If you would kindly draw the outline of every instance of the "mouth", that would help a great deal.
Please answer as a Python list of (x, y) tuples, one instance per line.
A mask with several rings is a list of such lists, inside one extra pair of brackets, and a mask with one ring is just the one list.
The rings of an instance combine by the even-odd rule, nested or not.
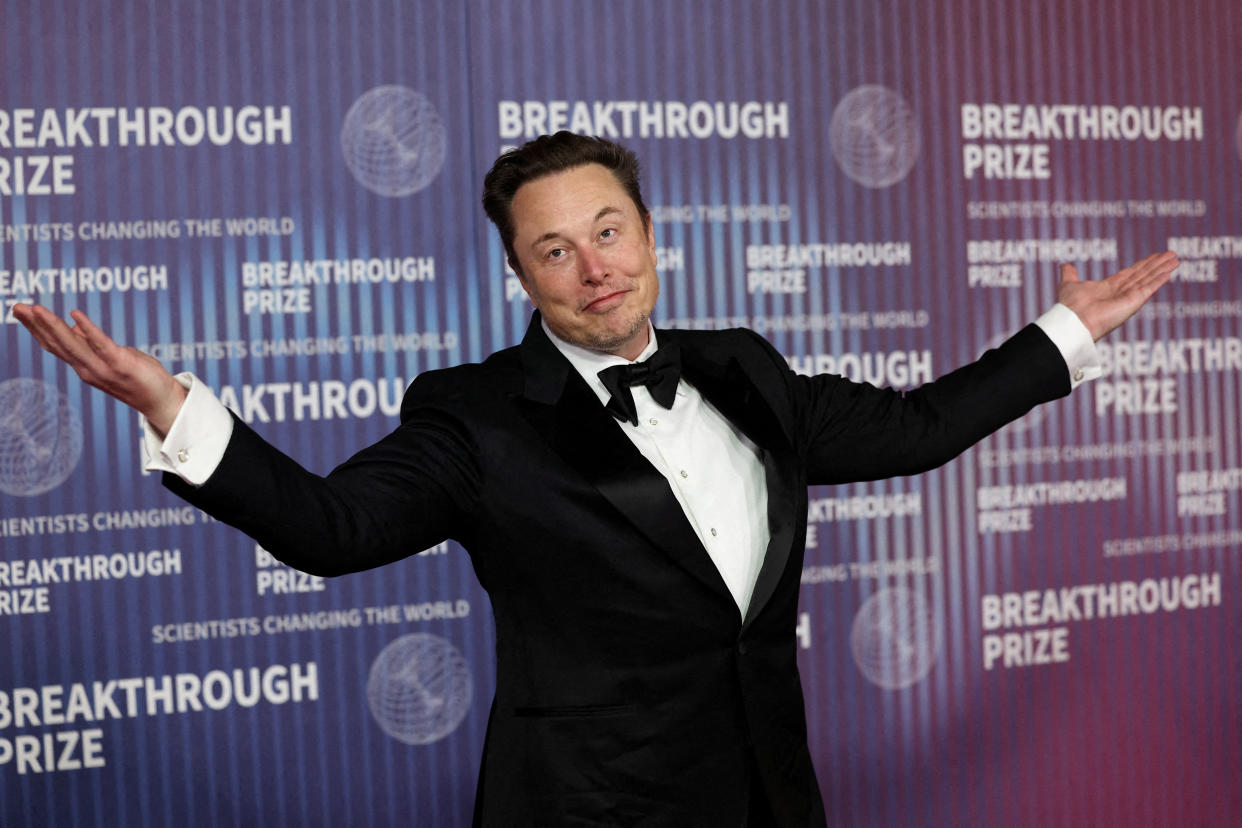
[(610, 310), (620, 304), (623, 300), (628, 291), (624, 290), (609, 293), (593, 300), (584, 307), (583, 311), (589, 313), (598, 313)]

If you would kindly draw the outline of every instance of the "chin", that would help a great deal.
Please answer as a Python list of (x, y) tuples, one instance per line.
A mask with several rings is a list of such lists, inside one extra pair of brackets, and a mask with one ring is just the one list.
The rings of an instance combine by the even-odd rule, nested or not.
[(626, 325), (609, 330), (601, 330), (585, 331), (579, 336), (573, 338), (561, 337), (569, 341), (592, 350), (611, 352), (618, 350), (629, 344), (635, 336), (645, 329), (648, 323), (649, 314), (640, 314)]

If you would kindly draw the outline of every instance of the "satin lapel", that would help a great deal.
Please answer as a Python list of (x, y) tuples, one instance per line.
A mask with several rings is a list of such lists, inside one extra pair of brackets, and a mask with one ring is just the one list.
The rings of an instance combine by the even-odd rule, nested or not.
[(523, 341), (521, 351), (526, 380), (526, 393), (519, 405), (525, 417), (563, 461), (574, 469), (655, 545), (671, 556), (681, 567), (732, 603), (731, 595), (664, 478), (622, 432), (619, 424), (544, 334), (536, 315)]
[(798, 501), (795, 490), (795, 460), (791, 446), (775, 414), (762, 394), (736, 360), (731, 358), (723, 365), (690, 348), (682, 341), (684, 375), (710, 403), (763, 450), (763, 462), (768, 493), (768, 522), (770, 538), (743, 625), (750, 624), (771, 597), (789, 560), (797, 524), (794, 504)]

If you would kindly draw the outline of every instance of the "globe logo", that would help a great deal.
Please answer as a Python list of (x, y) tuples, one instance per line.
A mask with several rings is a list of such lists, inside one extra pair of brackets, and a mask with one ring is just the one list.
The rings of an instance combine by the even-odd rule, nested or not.
[(905, 588), (898, 587), (879, 590), (865, 602), (855, 617), (850, 636), (851, 649), (858, 668), (870, 682), (884, 688), (894, 690), (911, 686), (926, 677), (935, 662), (939, 647), (934, 615), (922, 594)]
[(455, 730), (467, 714), (472, 700), (472, 680), (468, 665), (458, 650), (445, 639), (431, 634), (417, 633), (403, 636), (383, 648), (371, 667), (366, 690), (371, 713), (384, 732), (393, 738), (410, 745), (426, 745), (443, 738)]
[(346, 164), (358, 182), (377, 194), (390, 197), (404, 197), (425, 188), (439, 173), (445, 159), (446, 141), (444, 129), (436, 110), (422, 94), (403, 86), (387, 85), (372, 89), (361, 96), (351, 107), (346, 115), (341, 133), (341, 144)]
[(25, 496), (37, 495), (57, 487), (67, 479), (79, 461), (84, 441), (83, 428), (78, 411), (70, 406), (68, 399), (54, 387), (36, 379), (18, 378), (0, 383), (0, 490), (12, 495)]
[(911, 108), (900, 94), (880, 85), (863, 85), (850, 92), (836, 105), (829, 128), (830, 144), (838, 165), (854, 181), (868, 188), (884, 188), (903, 180), (912, 169), (920, 150), (919, 126)]

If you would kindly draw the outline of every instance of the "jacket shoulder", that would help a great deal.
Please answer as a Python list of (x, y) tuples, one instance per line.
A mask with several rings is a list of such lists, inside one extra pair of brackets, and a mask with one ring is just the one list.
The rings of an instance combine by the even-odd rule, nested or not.
[(674, 338), (684, 347), (689, 347), (704, 353), (730, 356), (762, 354), (776, 354), (775, 348), (763, 337), (754, 331), (746, 328), (732, 328), (717, 330), (661, 329), (657, 336)]
[(703, 331), (679, 330), (660, 331), (659, 336), (669, 336), (677, 341), (682, 348), (691, 350), (712, 361), (723, 363), (735, 360), (745, 370), (754, 376), (778, 376), (782, 379), (792, 374), (786, 361), (771, 343), (755, 331), (745, 328)]
[(446, 368), (428, 370), (418, 374), (408, 387), (402, 400), (401, 417), (403, 423), (420, 410), (437, 409), (444, 411), (479, 411), (481, 406), (492, 406), (520, 391), (522, 374), (518, 348), (510, 347), (494, 353), (481, 363), (466, 363)]

